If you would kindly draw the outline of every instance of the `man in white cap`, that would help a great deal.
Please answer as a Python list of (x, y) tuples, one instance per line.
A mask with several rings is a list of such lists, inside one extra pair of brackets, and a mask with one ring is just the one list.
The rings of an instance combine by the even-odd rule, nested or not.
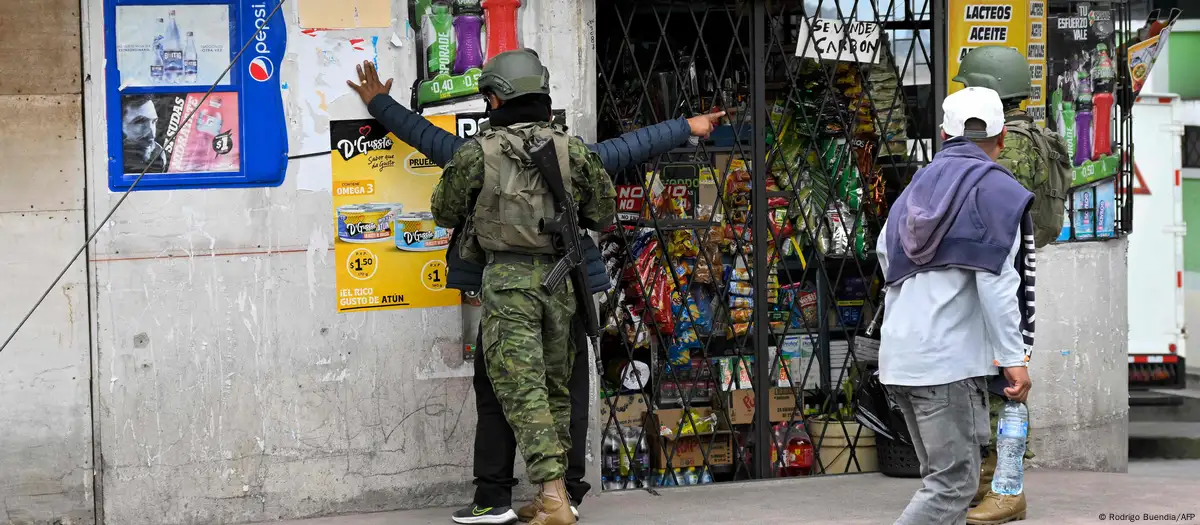
[(1030, 388), (1022, 334), (1022, 313), (1028, 306), (1019, 300), (1023, 269), (1032, 262), (1023, 242), (1023, 230), (1033, 234), (1029, 211), (1033, 196), (996, 162), (1005, 141), (1005, 118), (1002, 103), (996, 91), (971, 86), (944, 99), (943, 147), (928, 166), (919, 171), (891, 208), (877, 248), (887, 287), (879, 360), (881, 381), (892, 391), (906, 419), (921, 465), (923, 484), (896, 523), (926, 525), (963, 524), (979, 480), (980, 448), (989, 442), (987, 379), (1001, 369), (1008, 381), (1007, 398), (1023, 402)]

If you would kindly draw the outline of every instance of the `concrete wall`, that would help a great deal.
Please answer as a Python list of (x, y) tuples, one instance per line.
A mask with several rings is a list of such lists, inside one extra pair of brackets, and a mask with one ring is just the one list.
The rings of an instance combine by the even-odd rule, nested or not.
[[(299, 190), (296, 178), (302, 170), (328, 170), (329, 156), (292, 162), (282, 188), (137, 193), (130, 197), (96, 240), (93, 266), (97, 403), (103, 466), (105, 522), (124, 525), (231, 523), (464, 503), (468, 498), (475, 417), (470, 383), (471, 365), (463, 365), (458, 308), (335, 314), (332, 214), (330, 192)], [(534, 0), (523, 9), (523, 43), (539, 50), (554, 74), (553, 95), (574, 128), (594, 130), (592, 2), (568, 0)], [(92, 77), (87, 120), (92, 218), (101, 217), (120, 197), (106, 190), (101, 1), (89, 0), (85, 71)], [(398, 0), (393, 5), (393, 28), (350, 31), (346, 35), (379, 37), (378, 54), (383, 75), (396, 77), (395, 98), (407, 102), (417, 48), (407, 22), (406, 2)], [(301, 129), (327, 132), (328, 121), (292, 90), (285, 90), (293, 154), (301, 154)], [(366, 117), (365, 106), (351, 95), (330, 102), (328, 112), (335, 119)], [(294, 87), (306, 73), (289, 45), (290, 60), (281, 67), (282, 79)], [(300, 38), (294, 1), (284, 7), (292, 43)], [(483, 109), (479, 100), (445, 111)]]
[(1048, 246), (1038, 252), (1037, 318), (1035, 348), (1031, 363), (1032, 390), (1030, 395), (1031, 447), (1036, 455), (1033, 464), (1041, 467), (1125, 472), (1128, 460), (1127, 433), (1128, 407), (1127, 357), (1127, 241), (1074, 243)]
[[(0, 3), (0, 162), (0, 242), (4, 247), (0, 254), (0, 340), (5, 339), (85, 239), (84, 194), (85, 182), (80, 69), (79, 0), (12, 0)], [(81, 256), (0, 358), (0, 523), (23, 524), (41, 523), (84, 524), (93, 522), (89, 331), (86, 263)]]

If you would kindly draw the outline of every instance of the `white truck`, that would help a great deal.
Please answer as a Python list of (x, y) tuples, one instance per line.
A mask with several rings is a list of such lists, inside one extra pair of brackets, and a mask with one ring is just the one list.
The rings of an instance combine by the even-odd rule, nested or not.
[(1182, 164), (1181, 139), (1184, 127), (1179, 120), (1179, 99), (1177, 95), (1162, 95), (1143, 92), (1136, 100), (1133, 111), (1133, 137), (1135, 172), (1133, 188), (1133, 227), (1128, 239), (1128, 347), (1129, 385), (1131, 389), (1154, 388), (1184, 388), (1186, 383), (1186, 341), (1183, 245), (1186, 228), (1183, 217), (1181, 168)]

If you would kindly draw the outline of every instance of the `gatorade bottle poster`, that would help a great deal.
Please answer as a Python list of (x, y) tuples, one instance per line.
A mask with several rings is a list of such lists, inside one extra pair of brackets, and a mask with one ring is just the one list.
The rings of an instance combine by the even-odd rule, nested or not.
[[(332, 187), (337, 304), (338, 313), (401, 308), (421, 308), (459, 305), (459, 291), (446, 288), (446, 252), (452, 231), (436, 226), (429, 211), (432, 193), (443, 171), (411, 146), (402, 142), (374, 119), (331, 121)], [(435, 125), (453, 133), (460, 127), (455, 116), (428, 117)]]
[[(1120, 153), (1114, 145), (1115, 115), (1114, 111), (1117, 77), (1114, 13), (1110, 10), (1092, 10), (1084, 5), (1074, 12), (1048, 17), (1047, 102), (1047, 126), (1065, 138), (1074, 169), (1073, 187), (1115, 176), (1119, 169)], [(1075, 237), (1081, 238), (1078, 223)]]
[(409, 18), (418, 36), (418, 68), (414, 93), (414, 107), (419, 108), (450, 102), (478, 94), (478, 81), (484, 61), (489, 57), (522, 47), (518, 35), (518, 16), (522, 2), (518, 0), (409, 0)]
[(962, 59), (971, 49), (985, 45), (1003, 45), (1014, 48), (1026, 55), (1026, 46), (1030, 29), (1028, 21), (1028, 0), (949, 0), (947, 20), (948, 28), (947, 94), (951, 94), (963, 88), (963, 84), (953, 81), (958, 72)]
[[(217, 81), (232, 57), (230, 41), (230, 5), (122, 5), (116, 9), (116, 45), (118, 66), (126, 86), (146, 87), (157, 86), (196, 86), (205, 88)], [(218, 85), (229, 85), (231, 80), (227, 75)]]

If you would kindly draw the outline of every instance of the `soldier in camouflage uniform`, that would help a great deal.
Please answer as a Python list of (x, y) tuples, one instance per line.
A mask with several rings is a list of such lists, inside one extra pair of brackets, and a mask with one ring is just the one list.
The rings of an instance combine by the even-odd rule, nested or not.
[(568, 386), (574, 357), (571, 329), (577, 302), (569, 281), (550, 293), (539, 284), (558, 258), (553, 237), (536, 232), (539, 219), (554, 216), (553, 202), (539, 172), (528, 163), (528, 149), (533, 140), (554, 140), (563, 168), (563, 184), (576, 199), (580, 226), (599, 231), (614, 220), (616, 192), (597, 155), (559, 126), (552, 125), (548, 71), (529, 49), (502, 53), (485, 63), (479, 82), (480, 91), (489, 99), (491, 128), (457, 150), (434, 192), (430, 208), (439, 226), (464, 229), (462, 258), (486, 265), (481, 290), (483, 310), (483, 350), (492, 383), (523, 455), (531, 482), (541, 486), (531, 522), (536, 525), (575, 524), (564, 480), (567, 452), (570, 448), (569, 425), (571, 406)]
[[(1066, 184), (1046, 159), (1054, 158), (1051, 149), (1066, 150), (1062, 139), (1038, 129), (1026, 112), (1019, 105), (1030, 96), (1031, 80), (1027, 59), (1013, 48), (1002, 46), (984, 46), (972, 50), (963, 58), (958, 75), (953, 80), (969, 87), (987, 87), (998, 92), (1004, 104), (1007, 129), (1004, 147), (997, 162), (1009, 169), (1017, 180), (1035, 195), (1030, 210), (1034, 225), (1034, 246), (1039, 248), (1057, 238), (1063, 220)], [(980, 483), (968, 517), (968, 523), (973, 525), (1006, 523), (1024, 518), (1027, 506), (1024, 493), (1016, 496), (1002, 496), (991, 492), (991, 482), (996, 466), (996, 450), (998, 418), (1006, 400), (993, 380), (990, 399), (991, 437), (981, 471)], [(1032, 346), (1032, 312), (1029, 312), (1028, 326), (1024, 325), (1027, 362)], [(1034, 457), (1027, 436), (1025, 460)], [(1026, 290), (1028, 301), (1032, 305), (1032, 290)], [(1046, 142), (1058, 140), (1058, 145)], [(1027, 280), (1026, 285), (1032, 289), (1031, 283)]]

